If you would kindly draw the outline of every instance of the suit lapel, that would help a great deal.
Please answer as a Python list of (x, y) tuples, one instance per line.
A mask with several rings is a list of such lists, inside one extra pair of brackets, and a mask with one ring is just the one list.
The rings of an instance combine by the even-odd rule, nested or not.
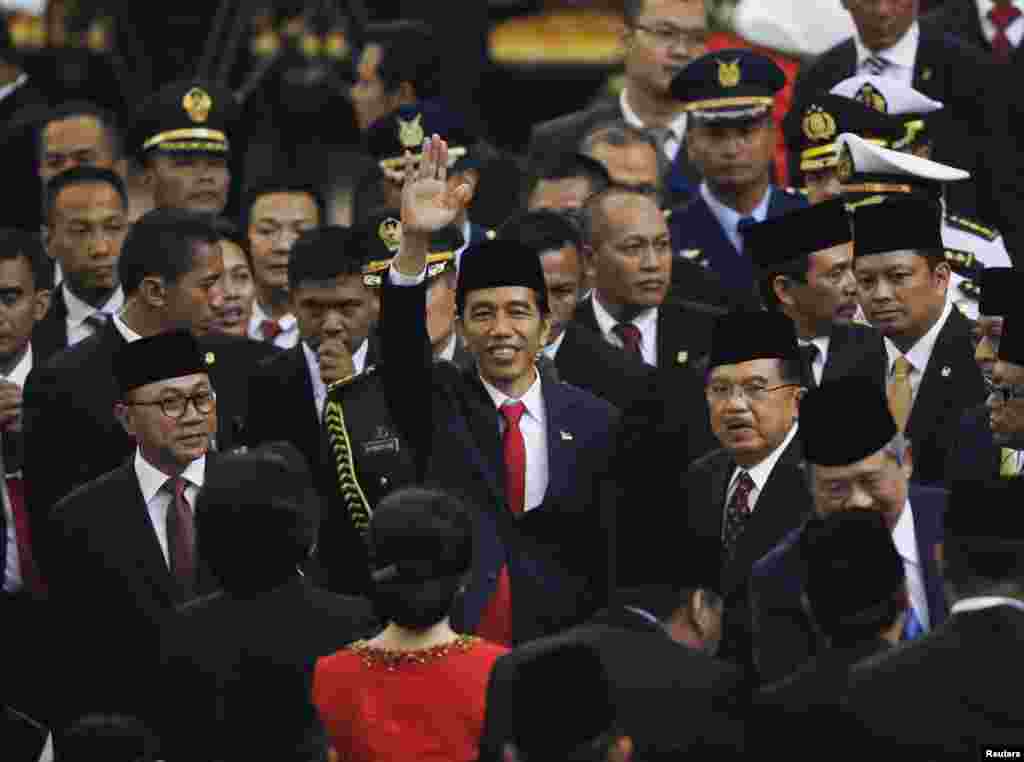
[(845, 326), (835, 325), (830, 336), (827, 354), (822, 374), (822, 382), (838, 379), (845, 373), (843, 353), (849, 336)]
[[(967, 331), (966, 320), (957, 309), (953, 309), (938, 336), (918, 391), (907, 426), (907, 433), (913, 439), (915, 432), (919, 435), (933, 428), (936, 416), (944, 411), (955, 396), (960, 378), (965, 372), (978, 371), (972, 356), (958, 351), (957, 342), (959, 333)], [(971, 367), (965, 367), (964, 358), (969, 358)]]
[(913, 88), (933, 98), (937, 98), (946, 92), (946, 69), (941, 64), (943, 60), (943, 50), (939, 38), (922, 28), (918, 49), (915, 59), (913, 78)]
[(33, 331), (33, 351), (38, 363), (42, 364), (49, 357), (66, 348), (68, 344), (67, 325), (67, 308), (64, 296), (63, 285), (54, 290), (50, 308), (42, 321), (39, 322)]
[[(935, 557), (935, 546), (942, 540), (942, 530), (938, 521), (941, 516), (941, 510), (924, 510), (924, 504), (929, 501), (926, 496), (912, 486), (910, 493), (910, 501), (913, 514), (918, 554), (929, 609), (931, 629), (935, 628), (945, 620), (948, 609), (942, 578)], [(913, 506), (922, 506), (917, 511)]]
[(572, 428), (570, 411), (573, 405), (571, 396), (567, 394), (561, 385), (542, 378), (542, 386), (547, 428), (548, 466), (549, 480), (545, 503), (551, 498), (557, 498), (570, 492), (569, 476), (574, 470), (573, 466), (577, 456), (577, 446)]
[(465, 417), (474, 446), (467, 448), (478, 458), (477, 465), (498, 504), (505, 505), (504, 479), (504, 463), (498, 421), (498, 414), (474, 367), (462, 372), (467, 392), (462, 398), (467, 408)]
[(701, 513), (709, 518), (704, 528), (707, 535), (722, 537), (726, 495), (730, 478), (736, 466), (735, 462), (727, 452), (722, 450), (711, 467), (709, 488), (710, 510)]
[(131, 556), (131, 562), (151, 584), (158, 591), (169, 601), (178, 601), (180, 596), (169, 569), (145, 504), (132, 461), (122, 466), (121, 484), (126, 498), (116, 506), (111, 506), (121, 515), (115, 523), (116, 536), (111, 540)]
[(582, 301), (575, 310), (573, 322), (583, 326), (600, 336), (601, 336), (600, 325), (599, 327), (592, 302), (594, 297), (592, 293)]

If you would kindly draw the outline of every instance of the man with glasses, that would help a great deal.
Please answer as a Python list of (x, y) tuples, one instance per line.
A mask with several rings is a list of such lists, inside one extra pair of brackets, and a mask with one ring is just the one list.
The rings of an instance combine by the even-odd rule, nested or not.
[(51, 541), (57, 563), (50, 568), (49, 589), (58, 626), (76, 634), (76, 655), (61, 660), (65, 715), (70, 719), (88, 711), (113, 711), (146, 717), (145, 697), (152, 695), (158, 662), (159, 622), (179, 605), (218, 586), (197, 555), (193, 509), (204, 480), (211, 437), (217, 432), (217, 403), (204, 355), (195, 339), (185, 331), (160, 334), (121, 345), (113, 357), (113, 376), (117, 387), (114, 415), (136, 445), (134, 455), (119, 467), (86, 484), (58, 504), (51, 517)]
[(534, 126), (528, 152), (532, 161), (577, 151), (584, 136), (598, 124), (617, 121), (650, 132), (660, 146), (669, 169), (663, 180), (667, 194), (674, 205), (694, 196), (698, 175), (688, 157), (686, 147), (687, 117), (680, 104), (670, 93), (671, 80), (694, 58), (703, 53), (707, 34), (705, 3), (701, 0), (627, 0), (624, 4), (625, 28), (625, 85), (619, 97), (601, 100), (589, 108)]
[[(934, 551), (942, 536), (942, 517), (946, 504), (946, 491), (907, 484), (911, 463), (910, 447), (893, 420), (883, 388), (873, 379), (853, 376), (825, 383), (807, 394), (801, 404), (801, 436), (814, 511), (821, 517), (843, 510), (863, 509), (880, 513), (891, 532), (906, 574), (909, 602), (902, 640), (911, 640), (941, 625), (948, 613)], [(806, 573), (799, 551), (803, 526), (790, 531), (777, 547), (754, 565), (749, 586), (755, 636), (755, 659), (762, 682), (775, 682), (789, 675), (826, 647), (802, 602)]]
[(792, 321), (779, 313), (739, 311), (720, 318), (715, 323), (705, 391), (712, 429), (721, 447), (693, 463), (680, 482), (690, 526), (701, 535), (720, 537), (724, 554), (723, 587), (727, 613), (721, 656), (744, 662), (749, 652), (747, 625), (746, 582), (752, 565), (804, 519), (811, 507), (800, 465), (802, 455), (797, 423), (799, 402), (802, 395), (797, 339)]

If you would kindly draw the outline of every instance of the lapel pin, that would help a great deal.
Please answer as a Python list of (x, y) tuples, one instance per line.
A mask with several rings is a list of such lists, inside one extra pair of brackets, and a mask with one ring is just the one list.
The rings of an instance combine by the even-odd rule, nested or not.
[(212, 352), (207, 352), (204, 359), (207, 366), (212, 366), (215, 362), (215, 354)]
[(932, 67), (926, 67), (922, 72), (922, 80), (927, 81), (931, 80), (933, 73)]
[(682, 365), (686, 363), (688, 359), (688, 351), (680, 351), (677, 355), (677, 364)]
[(562, 441), (573, 441), (573, 435), (567, 431), (563, 430), (560, 432)]
[(948, 378), (951, 374), (951, 368), (948, 366), (944, 366), (941, 370), (941, 374), (943, 378)]

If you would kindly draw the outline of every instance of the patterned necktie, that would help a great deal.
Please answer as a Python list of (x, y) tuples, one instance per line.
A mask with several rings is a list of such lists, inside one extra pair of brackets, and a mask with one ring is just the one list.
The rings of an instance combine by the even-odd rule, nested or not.
[(910, 382), (910, 375), (913, 367), (907, 358), (901, 355), (895, 360), (892, 375), (887, 385), (887, 393), (890, 410), (894, 420), (900, 432), (904, 432), (909, 418), (912, 405), (912, 390)]
[(801, 382), (804, 387), (810, 390), (816, 388), (817, 385), (813, 371), (813, 365), (820, 351), (816, 345), (812, 343), (800, 346), (801, 362)]
[(908, 608), (904, 626), (901, 636), (901, 641), (909, 641), (914, 640), (924, 634), (924, 629), (912, 605)]
[(106, 325), (110, 317), (107, 313), (98, 311), (86, 317), (83, 322), (88, 325), (94, 334), (99, 333)]
[(272, 342), (284, 331), (276, 321), (267, 319), (269, 320), (263, 320), (260, 324), (260, 328), (264, 341)]
[(1006, 32), (1012, 23), (1021, 16), (1021, 12), (1012, 2), (998, 2), (988, 11), (987, 15), (996, 30), (991, 44), (994, 57), (1000, 63), (1008, 62), (1013, 51), (1013, 45)]
[(891, 66), (891, 62), (883, 56), (877, 55), (871, 55), (864, 61), (863, 65), (871, 75), (878, 76), (882, 76), (887, 69)]
[(188, 484), (186, 479), (179, 477), (170, 479), (164, 484), (174, 497), (168, 510), (166, 523), (169, 554), (172, 574), (178, 583), (185, 601), (192, 597), (195, 580), (195, 533), (192, 509), (185, 495), (185, 490)]
[(730, 559), (734, 556), (737, 542), (741, 534), (750, 513), (749, 497), (755, 485), (747, 470), (742, 470), (737, 478), (735, 488), (726, 508), (723, 533), (723, 544), (726, 555)]
[(45, 587), (33, 557), (28, 514), (26, 510), (24, 485), (22, 477), (9, 475), (6, 478), (6, 485), (13, 518), (15, 539), (22, 584), (27, 591), (40, 595), (45, 593)]
[(631, 323), (618, 323), (613, 327), (613, 331), (622, 341), (624, 350), (627, 354), (642, 357), (642, 335), (640, 329), (635, 325)]

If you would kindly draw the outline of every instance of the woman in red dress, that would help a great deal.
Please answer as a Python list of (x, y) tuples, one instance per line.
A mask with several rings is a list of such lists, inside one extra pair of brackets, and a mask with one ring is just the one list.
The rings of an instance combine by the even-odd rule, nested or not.
[(374, 604), (381, 621), (389, 622), (381, 634), (370, 640), (359, 641), (317, 662), (313, 683), (313, 698), (339, 762), (414, 762), (418, 760), (475, 761), (484, 715), (486, 687), (493, 662), (508, 649), (471, 636), (456, 634), (449, 625), (449, 613), (472, 559), (472, 518), (464, 506), (451, 495), (434, 489), (409, 488), (393, 493), (380, 503), (371, 520), (370, 537), (379, 571), (374, 574)]

